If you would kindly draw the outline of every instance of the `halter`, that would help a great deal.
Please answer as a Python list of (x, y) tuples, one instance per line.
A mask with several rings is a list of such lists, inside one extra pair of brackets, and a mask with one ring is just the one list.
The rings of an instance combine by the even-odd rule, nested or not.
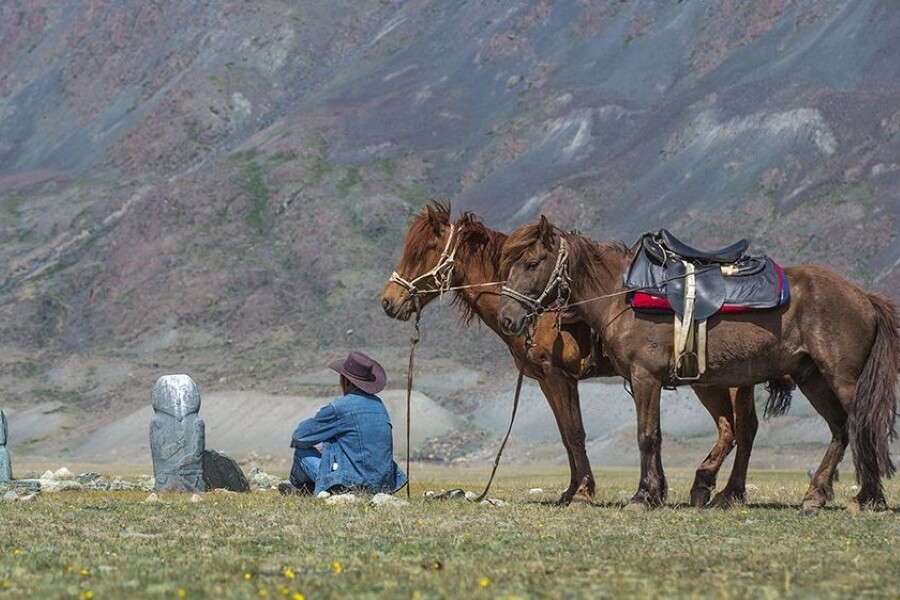
[(568, 250), (565, 238), (560, 236), (560, 240), (557, 258), (555, 266), (542, 293), (536, 299), (506, 286), (502, 287), (502, 294), (518, 301), (529, 310), (525, 318), (529, 319), (544, 312), (547, 307), (545, 303), (552, 293), (556, 291), (556, 298), (563, 305), (567, 304), (569, 293), (568, 258)]
[[(441, 295), (449, 289), (456, 253), (458, 246), (451, 247), (454, 241), (455, 225), (451, 223), (447, 241), (438, 262), (434, 268), (410, 281), (405, 279), (394, 270), (388, 281), (398, 284), (406, 290), (410, 297), (416, 297), (421, 293), (435, 292)], [(420, 290), (417, 285), (430, 278), (434, 280), (436, 288)]]

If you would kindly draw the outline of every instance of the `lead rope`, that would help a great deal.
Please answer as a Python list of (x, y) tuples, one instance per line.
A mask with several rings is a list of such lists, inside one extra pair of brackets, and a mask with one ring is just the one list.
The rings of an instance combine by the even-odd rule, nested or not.
[(406, 448), (406, 465), (407, 483), (406, 487), (407, 499), (411, 497), (410, 486), (411, 488), (410, 480), (411, 476), (410, 471), (411, 439), (411, 394), (413, 381), (414, 359), (414, 349), (420, 338), (420, 332), (419, 325), (421, 313), (419, 300), (417, 294), (414, 301), (415, 305), (416, 318), (414, 328), (410, 338), (410, 351), (408, 363), (407, 384), (407, 407)]
[(510, 436), (514, 421), (519, 401), (520, 394), (523, 381), (523, 369), (520, 368), (517, 380), (515, 393), (511, 417), (509, 427), (499, 449), (493, 464), (491, 475), (483, 492), (472, 501), (476, 503), (480, 502), (486, 498), (497, 470), (504, 448)]

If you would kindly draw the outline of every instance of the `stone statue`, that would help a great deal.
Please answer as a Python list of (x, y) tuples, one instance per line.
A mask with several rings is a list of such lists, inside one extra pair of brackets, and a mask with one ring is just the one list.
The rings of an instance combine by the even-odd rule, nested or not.
[(150, 425), (150, 446), (154, 470), (156, 491), (182, 491), (189, 492), (206, 491), (203, 476), (202, 456), (205, 448), (205, 424), (198, 414), (200, 403), (199, 388), (190, 376), (183, 374), (161, 376), (153, 388), (151, 399), (155, 414)]
[(12, 470), (11, 463), (8, 451), (6, 447), (8, 430), (7, 427), (7, 420), (4, 412), (0, 408), (0, 482), (10, 482), (12, 479)]

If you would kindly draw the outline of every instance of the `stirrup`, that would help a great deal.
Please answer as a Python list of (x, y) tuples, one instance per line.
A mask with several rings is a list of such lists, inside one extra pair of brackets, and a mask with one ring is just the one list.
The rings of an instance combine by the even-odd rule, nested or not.
[[(692, 351), (685, 351), (678, 356), (675, 365), (675, 376), (678, 381), (697, 381), (701, 376), (699, 369), (699, 358), (697, 353)], [(689, 366), (693, 366), (693, 374), (684, 374), (684, 370)]]

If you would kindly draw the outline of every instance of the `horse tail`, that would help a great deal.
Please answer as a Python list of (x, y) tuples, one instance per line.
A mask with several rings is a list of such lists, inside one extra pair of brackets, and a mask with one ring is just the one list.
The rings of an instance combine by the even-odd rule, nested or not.
[(848, 421), (853, 446), (854, 464), (859, 478), (859, 473), (880, 474), (889, 477), (896, 472), (890, 457), (889, 443), (897, 437), (895, 426), (897, 413), (896, 379), (900, 366), (900, 334), (898, 330), (898, 317), (896, 307), (891, 299), (875, 294), (867, 294), (875, 311), (876, 327), (875, 338), (867, 360), (857, 382), (854, 407), (850, 412)]
[(764, 419), (781, 416), (787, 413), (790, 408), (792, 400), (792, 393), (797, 386), (789, 375), (782, 376), (784, 377), (769, 380), (766, 385), (765, 388), (769, 395), (766, 402), (763, 415)]

